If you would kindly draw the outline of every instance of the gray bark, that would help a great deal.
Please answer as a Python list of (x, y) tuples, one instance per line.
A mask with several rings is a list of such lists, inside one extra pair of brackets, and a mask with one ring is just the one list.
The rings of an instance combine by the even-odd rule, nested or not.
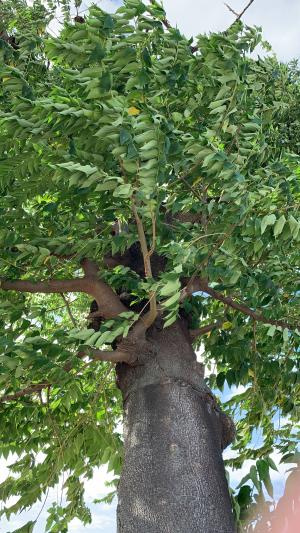
[(133, 368), (123, 364), (117, 366), (118, 381), (124, 400), (125, 451), (123, 468), (118, 493), (118, 533), (234, 533), (236, 529), (234, 523), (222, 457), (222, 449), (232, 441), (234, 433), (233, 423), (218, 407), (214, 397), (204, 381), (202, 365), (197, 362), (188, 334), (183, 323), (179, 322), (164, 330), (157, 323), (148, 333), (148, 342), (141, 349), (140, 364)]

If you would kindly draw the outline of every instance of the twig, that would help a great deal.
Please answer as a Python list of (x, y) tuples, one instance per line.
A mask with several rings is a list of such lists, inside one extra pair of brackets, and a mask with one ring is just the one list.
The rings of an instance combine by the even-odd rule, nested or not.
[(190, 280), (184, 290), (183, 288), (181, 299), (192, 294), (197, 291), (202, 291), (209, 295), (213, 298), (236, 310), (237, 310), (250, 317), (254, 320), (266, 324), (274, 325), (279, 327), (286, 328), (293, 330), (297, 329), (299, 326), (295, 324), (294, 325), (284, 320), (271, 319), (253, 310), (249, 307), (244, 304), (239, 303), (229, 296), (225, 296), (209, 286), (207, 280), (199, 277), (195, 277), (192, 282)]
[(148, 258), (150, 258), (154, 252), (155, 251), (156, 241), (156, 219), (154, 214), (152, 213), (151, 212), (152, 228), (152, 244), (150, 249), (148, 253)]
[(64, 293), (60, 293), (61, 296), (64, 302), (71, 321), (75, 328), (76, 326), (77, 328), (77, 324), (75, 319), (72, 313), (68, 299), (65, 297)]
[(225, 2), (224, 3), (224, 4), (232, 14), (233, 14), (237, 17), (239, 16), (239, 12), (238, 14), (233, 8), (232, 9), (230, 5)]
[(235, 22), (240, 20), (245, 13), (252, 4), (254, 1), (255, 0), (250, 0), (244, 9), (243, 9), (241, 13), (237, 13), (234, 9), (230, 7), (230, 5), (224, 2), (225, 5), (229, 10), (232, 13), (236, 16)]
[[(94, 361), (106, 361), (114, 363), (121, 362), (132, 363), (135, 356), (135, 354), (131, 354), (125, 350), (118, 349), (114, 351), (103, 351), (91, 348), (87, 351), (78, 352), (76, 355), (80, 359), (89, 356)], [(0, 403), (3, 403), (17, 400), (25, 396), (29, 396), (36, 393), (40, 396), (42, 390), (47, 388), (47, 402), (49, 405), (49, 391), (51, 386), (57, 384), (48, 382), (49, 381), (31, 385), (12, 394), (4, 395), (0, 397)], [(72, 370), (73, 366), (71, 362), (67, 362), (62, 369), (66, 372), (70, 372)]]
[(214, 323), (206, 325), (196, 329), (190, 330), (189, 331), (190, 334), (193, 340), (200, 336), (210, 332), (214, 330), (215, 329), (219, 329), (223, 326), (221, 325), (225, 322), (223, 320), (219, 320)]
[[(152, 278), (152, 273), (150, 257), (151, 253), (148, 250), (145, 234), (142, 222), (140, 218), (135, 204), (134, 199), (132, 199), (132, 209), (136, 222), (139, 239), (144, 262), (145, 274), (146, 278)], [(150, 312), (143, 317), (143, 321), (148, 329), (156, 318), (158, 313), (157, 310), (157, 305), (156, 301), (155, 292), (151, 291), (149, 295)], [(153, 242), (152, 246), (156, 243)], [(153, 239), (153, 241), (155, 237), (155, 233)]]

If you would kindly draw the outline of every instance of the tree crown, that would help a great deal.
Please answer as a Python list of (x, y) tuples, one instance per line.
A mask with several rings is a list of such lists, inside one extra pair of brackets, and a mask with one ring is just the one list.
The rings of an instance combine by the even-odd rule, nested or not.
[[(93, 467), (106, 462), (118, 476), (121, 462), (121, 440), (116, 427), (121, 415), (120, 399), (113, 380), (112, 363), (119, 361), (132, 363), (136, 355), (127, 344), (140, 338), (159, 315), (167, 328), (180, 316), (187, 320), (196, 348), (203, 344), (205, 363), (214, 367), (208, 379), (211, 387), (222, 389), (225, 384), (245, 387), (225, 405), (229, 413), (240, 413), (237, 422), (236, 457), (227, 463), (237, 468), (248, 458), (257, 460), (236, 499), (242, 510), (251, 503), (250, 490), (244, 488), (248, 479), (262, 498), (262, 481), (271, 495), (269, 467), (274, 467), (269, 456), (275, 449), (285, 456), (295, 451), (297, 439), (295, 426), (299, 413), (299, 372), (297, 365), (300, 333), (299, 314), (300, 167), (299, 156), (299, 74), (296, 64), (281, 65), (274, 56), (253, 58), (252, 52), (262, 41), (261, 31), (236, 22), (224, 32), (198, 36), (196, 46), (168, 23), (164, 10), (155, 0), (147, 5), (139, 0), (126, 0), (114, 15), (94, 5), (82, 17), (66, 18), (58, 36), (50, 36), (45, 26), (55, 15), (55, 3), (46, 11), (38, 1), (31, 8), (21, 1), (5, 10), (5, 27), (0, 27), (0, 113), (1, 258), (1, 346), (0, 365), (2, 456), (14, 453), (22, 456), (11, 468), (13, 474), (1, 486), (2, 498), (19, 495), (17, 503), (5, 509), (6, 516), (30, 506), (58, 481), (61, 471), (69, 472), (65, 484), (68, 502), (63, 511), (52, 506), (48, 523), (49, 531), (59, 531), (76, 515), (86, 522), (91, 518), (84, 504), (83, 478), (91, 476)], [(100, 317), (99, 331), (86, 326), (91, 297), (97, 302), (93, 317)], [(256, 450), (252, 443), (253, 432), (259, 428), (262, 433), (262, 445)], [(278, 426), (278, 416), (284, 416), (284, 424)]]

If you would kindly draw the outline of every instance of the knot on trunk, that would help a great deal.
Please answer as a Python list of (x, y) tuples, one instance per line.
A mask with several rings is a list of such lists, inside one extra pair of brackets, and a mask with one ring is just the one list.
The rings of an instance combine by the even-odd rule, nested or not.
[(130, 359), (129, 366), (135, 366), (142, 365), (151, 357), (155, 355), (155, 348), (151, 343), (146, 340), (127, 337), (122, 339), (118, 346), (119, 350), (130, 355)]
[(220, 410), (221, 416), (221, 447), (223, 451), (227, 446), (228, 446), (235, 440), (236, 434), (236, 430), (235, 425), (232, 419), (227, 414)]

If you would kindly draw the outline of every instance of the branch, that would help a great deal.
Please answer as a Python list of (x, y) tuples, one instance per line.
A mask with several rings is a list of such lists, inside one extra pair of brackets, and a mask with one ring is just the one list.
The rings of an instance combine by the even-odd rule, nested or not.
[(80, 263), (84, 272), (84, 274), (85, 278), (94, 279), (98, 279), (99, 268), (96, 262), (91, 260), (87, 258), (83, 258)]
[(103, 317), (107, 319), (114, 318), (123, 312), (127, 312), (128, 310), (126, 306), (122, 304), (118, 296), (109, 285), (106, 284), (103, 280), (99, 279), (99, 269), (97, 263), (85, 258), (80, 262), (84, 272), (84, 280), (87, 293), (94, 297), (101, 312)]
[[(132, 200), (132, 208), (136, 222), (138, 234), (142, 252), (144, 263), (145, 274), (146, 278), (152, 278), (152, 274), (151, 263), (150, 257), (154, 250), (155, 242), (155, 224), (152, 218), (153, 236), (153, 248), (149, 252), (148, 249), (145, 234), (142, 222), (139, 216), (134, 200)], [(149, 295), (150, 312), (143, 317), (143, 321), (146, 326), (146, 329), (150, 327), (155, 320), (158, 314), (157, 309), (156, 297), (155, 292), (150, 292)]]
[(214, 322), (216, 323), (209, 324), (196, 329), (190, 330), (189, 329), (190, 336), (191, 336), (193, 340), (200, 336), (210, 332), (215, 329), (219, 329), (221, 328), (224, 321), (222, 320), (218, 321)]
[(232, 299), (230, 296), (226, 296), (218, 292), (214, 289), (209, 286), (207, 280), (197, 277), (183, 289), (182, 293), (182, 297), (191, 296), (195, 291), (200, 291), (204, 292), (209, 295), (213, 298), (236, 310), (237, 310), (259, 322), (266, 324), (274, 325), (279, 327), (286, 328), (292, 330), (298, 327), (289, 323), (284, 320), (278, 320), (269, 318), (264, 315), (257, 312), (253, 310), (249, 307), (244, 304), (241, 304)]
[(0, 280), (0, 289), (5, 290), (11, 290), (19, 292), (40, 293), (51, 293), (74, 292), (86, 292), (86, 284), (84, 278), (79, 278), (77, 279), (62, 280), (58, 280), (38, 281), (38, 282), (26, 280)]
[(239, 15), (233, 8), (232, 9), (230, 5), (225, 2), (224, 3), (224, 4), (232, 14), (234, 14), (237, 18)]
[(68, 300), (65, 296), (64, 293), (60, 293), (62, 298), (65, 303), (66, 308), (69, 315), (71, 321), (75, 328), (77, 327), (76, 321), (72, 313), (70, 305)]
[(122, 363), (132, 364), (137, 357), (131, 355), (130, 352), (122, 351), (122, 349), (117, 349), (113, 351), (104, 351), (96, 349), (91, 349), (87, 354), (95, 361), (106, 361), (114, 363), (124, 362)]
[(28, 395), (34, 394), (39, 392), (45, 388), (49, 387), (50, 383), (44, 382), (43, 383), (32, 385), (23, 389), (22, 389), (17, 392), (13, 394), (7, 395), (3, 395), (0, 399), (0, 403), (4, 403), (4, 402), (17, 400), (22, 397)]
[(97, 263), (84, 258), (81, 263), (85, 276), (81, 278), (65, 280), (56, 280), (52, 279), (47, 281), (11, 280), (0, 280), (0, 289), (5, 290), (13, 290), (18, 292), (41, 293), (50, 293), (83, 292), (89, 294), (97, 301), (98, 308), (101, 308), (102, 316), (108, 319), (118, 316), (120, 313), (128, 311), (112, 288), (103, 281), (98, 278), (99, 273)]
[[(120, 350), (110, 351), (103, 351), (91, 348), (88, 352), (86, 351), (82, 352), (78, 352), (77, 357), (81, 359), (88, 356), (94, 361), (105, 361), (115, 363), (122, 362), (126, 362), (127, 364), (131, 364), (134, 362), (132, 356), (129, 352)], [(4, 395), (0, 397), (0, 403), (18, 400), (19, 398), (41, 392), (44, 388), (49, 388), (57, 383), (43, 382), (40, 383), (31, 385), (18, 391), (14, 394)], [(65, 372), (69, 372), (72, 370), (73, 366), (71, 362), (67, 362), (63, 368)]]
[(252, 4), (254, 1), (255, 0), (250, 0), (246, 6), (240, 14), (239, 14), (235, 11), (226, 3), (224, 3), (225, 5), (229, 10), (232, 13), (236, 16), (235, 22), (239, 21), (248, 9)]

